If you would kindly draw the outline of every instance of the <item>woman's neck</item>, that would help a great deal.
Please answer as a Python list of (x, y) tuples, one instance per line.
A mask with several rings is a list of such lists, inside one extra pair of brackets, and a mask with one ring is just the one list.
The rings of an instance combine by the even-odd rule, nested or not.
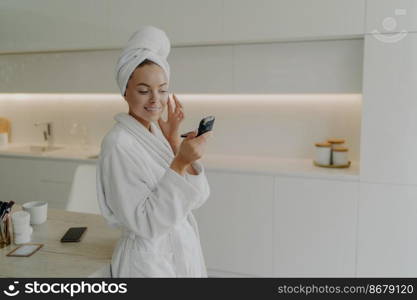
[(135, 114), (129, 109), (129, 110), (128, 114), (132, 116), (134, 118), (141, 124), (151, 132), (152, 132), (151, 127), (151, 126), (150, 122), (145, 120), (141, 118)]

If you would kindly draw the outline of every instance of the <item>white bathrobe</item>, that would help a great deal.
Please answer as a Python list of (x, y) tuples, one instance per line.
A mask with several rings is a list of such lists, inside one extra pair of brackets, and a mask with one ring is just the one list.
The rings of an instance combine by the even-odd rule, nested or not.
[(197, 161), (192, 164), (198, 175), (187, 174), (182, 176), (169, 167), (174, 157), (171, 147), (163, 135), (158, 125), (151, 123), (152, 133), (135, 119), (126, 113), (120, 113), (115, 116), (117, 122), (104, 138), (101, 147), (101, 151), (97, 167), (97, 190), (99, 206), (104, 217), (110, 225), (122, 228), (122, 236), (118, 242), (112, 256), (111, 268), (113, 277), (208, 277), (201, 248), (197, 224), (191, 211), (203, 205), (209, 195), (209, 188), (202, 164)]

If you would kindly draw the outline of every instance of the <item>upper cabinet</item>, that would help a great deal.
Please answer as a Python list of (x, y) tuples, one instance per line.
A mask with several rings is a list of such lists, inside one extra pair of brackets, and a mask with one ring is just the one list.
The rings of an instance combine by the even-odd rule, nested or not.
[(248, 41), (249, 42), (266, 41), (333, 38), (339, 37), (339, 38), (362, 35), (364, 31), (365, 4), (365, 0), (273, 0), (224, 0), (224, 23), (225, 39), (234, 42)]
[[(393, 33), (416, 32), (417, 30), (417, 1), (413, 0), (367, 0), (366, 32), (375, 34), (384, 33)], [(399, 35), (395, 35), (394, 38)]]
[(165, 30), (170, 37), (172, 45), (198, 45), (272, 41), (335, 38), (341, 38), (362, 35), (364, 31), (364, 22), (365, 0), (248, 0), (156, 0), (152, 1), (124, 0), (51, 0), (25, 1), (3, 0), (0, 4), (0, 53), (69, 50), (108, 49), (123, 47), (131, 34), (142, 25), (153, 25)]
[(108, 46), (115, 48), (119, 48), (123, 47), (131, 34), (142, 25), (152, 25), (160, 28), (164, 30), (170, 38), (172, 45), (186, 45), (205, 44), (217, 41), (221, 38), (222, 34), (223, 14), (223, 0), (155, 0), (151, 1), (131, 0), (107, 0), (109, 11), (109, 35)]
[(0, 2), (0, 52), (21, 52), (67, 50), (88, 49), (100, 47), (105, 44), (108, 37), (107, 22), (107, 2), (99, 0), (73, 0), (69, 1), (61, 0), (53, 0), (23, 1), (5, 0)]

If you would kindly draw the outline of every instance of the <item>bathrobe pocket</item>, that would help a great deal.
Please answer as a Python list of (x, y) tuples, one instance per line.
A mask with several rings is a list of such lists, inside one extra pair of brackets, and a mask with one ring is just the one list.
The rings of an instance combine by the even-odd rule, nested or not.
[(169, 252), (165, 253), (146, 251), (133, 250), (131, 254), (131, 265), (130, 267), (131, 277), (176, 277), (176, 274), (174, 266), (174, 254)]

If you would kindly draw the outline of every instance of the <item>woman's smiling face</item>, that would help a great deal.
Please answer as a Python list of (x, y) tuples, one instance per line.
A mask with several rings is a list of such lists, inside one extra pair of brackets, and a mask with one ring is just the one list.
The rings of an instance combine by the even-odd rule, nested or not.
[(153, 63), (147, 63), (137, 68), (136, 68), (128, 82), (124, 98), (128, 102), (129, 108), (129, 114), (131, 115), (149, 129), (150, 123), (152, 121), (156, 121), (159, 119), (167, 104), (168, 98), (168, 83), (165, 73), (161, 67)]

